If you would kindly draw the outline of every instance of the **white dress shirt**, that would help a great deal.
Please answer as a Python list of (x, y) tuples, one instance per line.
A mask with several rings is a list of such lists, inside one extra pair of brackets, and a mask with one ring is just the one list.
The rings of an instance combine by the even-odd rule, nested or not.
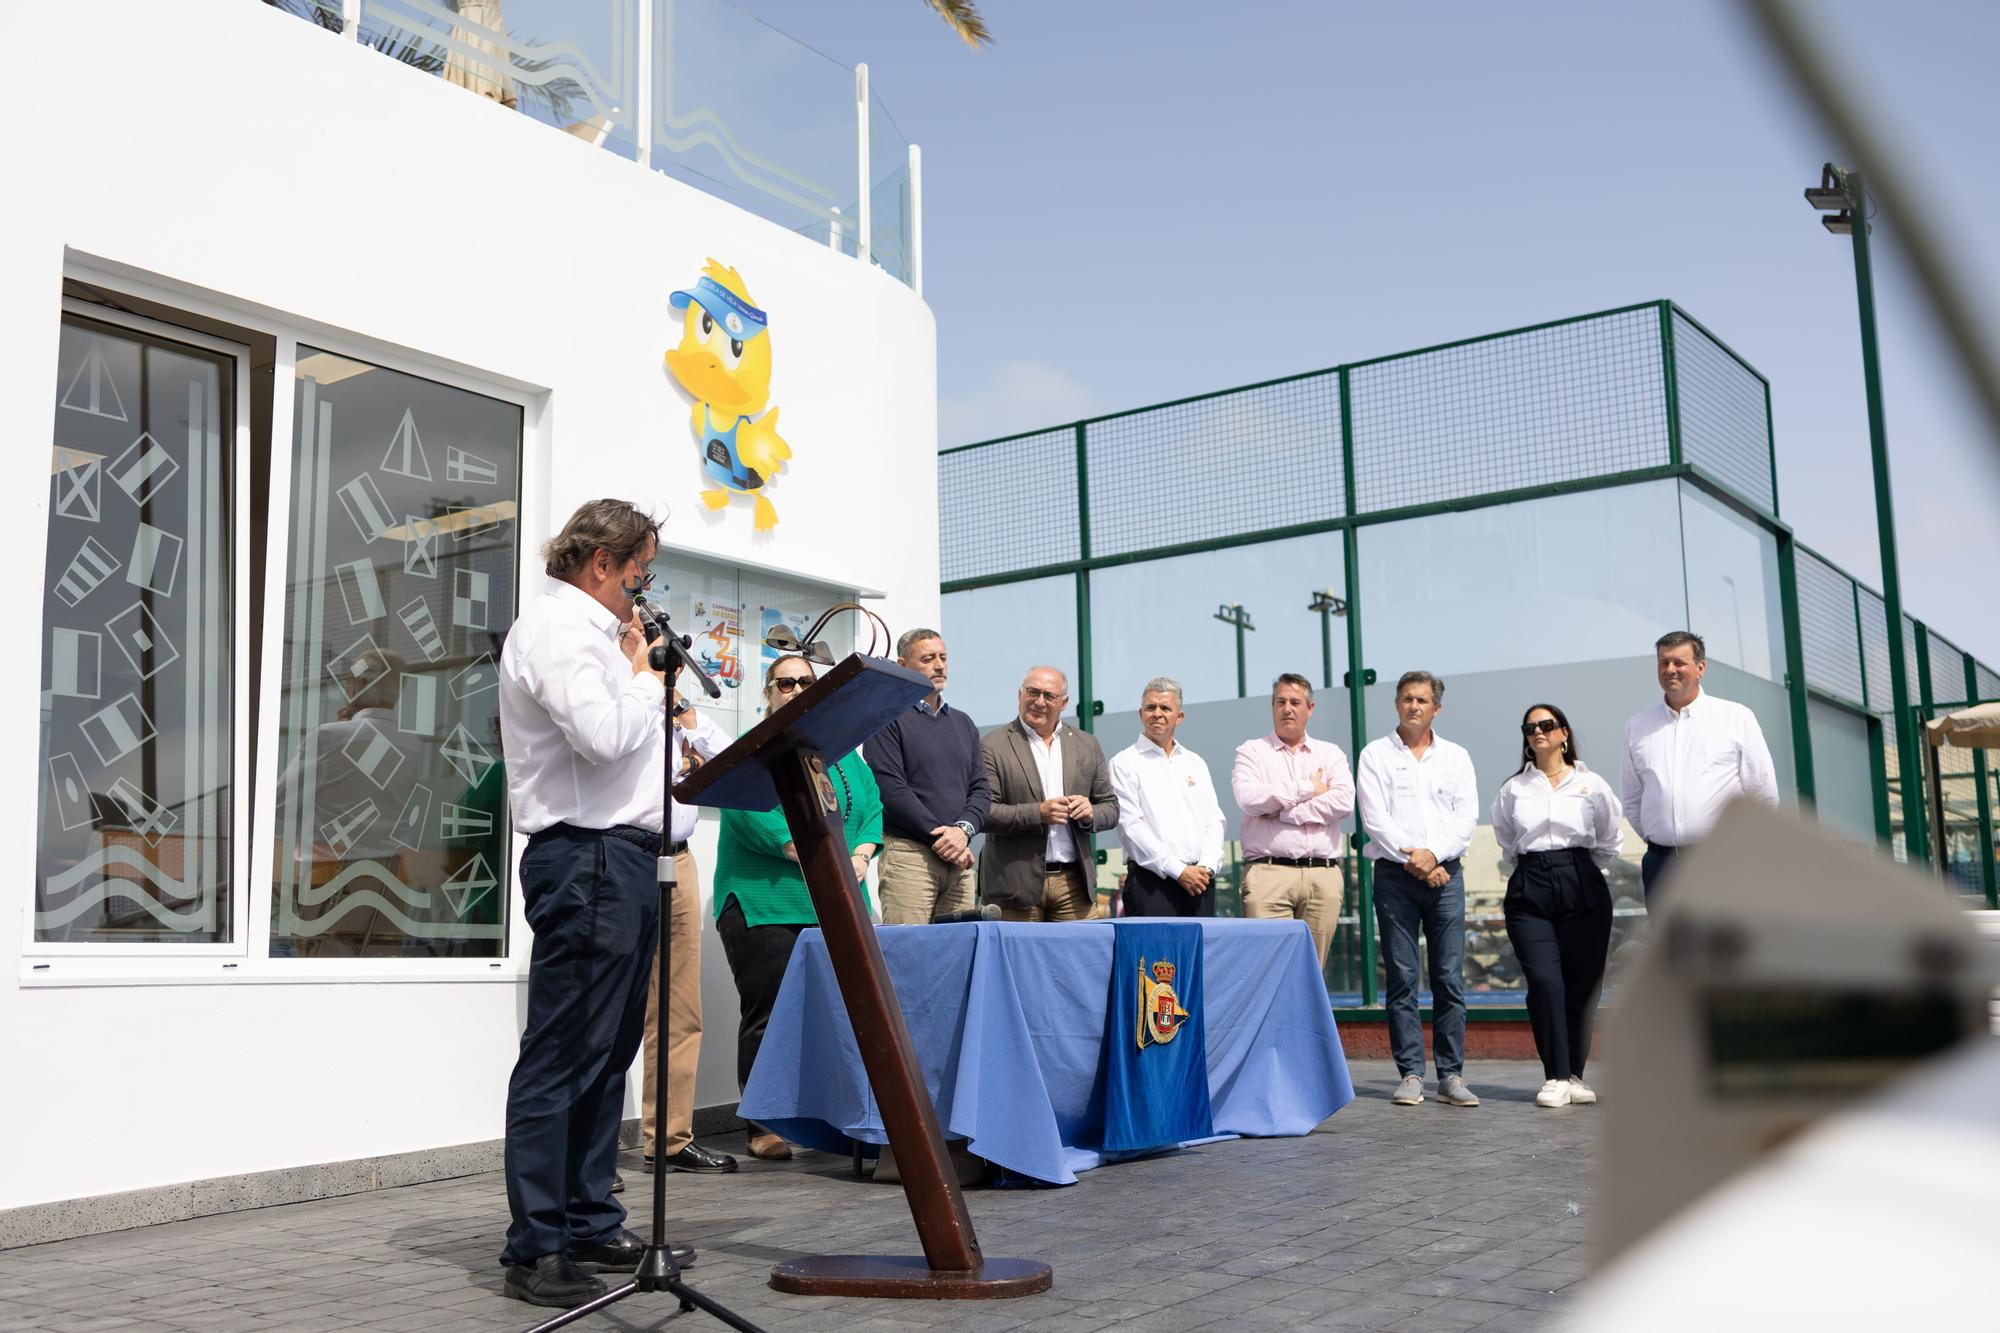
[(1206, 763), (1186, 746), (1177, 744), (1170, 754), (1143, 734), (1133, 745), (1118, 753), (1110, 763), (1110, 780), (1119, 808), (1118, 830), (1127, 859), (1173, 881), (1190, 865), (1203, 865), (1213, 872), (1222, 866), (1225, 822)]
[(1677, 713), (1662, 701), (1627, 720), (1620, 789), (1626, 817), (1646, 842), (1677, 848), (1706, 838), (1728, 803), (1741, 794), (1775, 807), (1779, 796), (1773, 761), (1754, 714), (1746, 706), (1701, 692)]
[(680, 728), (663, 727), (665, 689), (658, 676), (635, 671), (617, 645), (619, 621), (609, 610), (572, 584), (557, 582), (527, 606), (510, 630), (501, 655), (499, 697), (503, 747), (515, 828), (532, 835), (559, 822), (598, 829), (625, 824), (655, 831), (661, 830), (666, 730), (674, 730), (677, 757)]
[[(1066, 795), (1062, 773), (1061, 725), (1054, 728), (1047, 743), (1023, 720), (1018, 724), (1026, 737), (1034, 760), (1045, 799)], [(1078, 859), (1075, 843), (1067, 821), (1046, 826), (1045, 860), (1072, 864)]]
[(1356, 786), (1359, 821), (1369, 840), (1368, 856), (1404, 864), (1409, 860), (1401, 848), (1426, 848), (1440, 862), (1458, 858), (1469, 848), (1477, 822), (1476, 776), (1466, 749), (1435, 734), (1420, 760), (1397, 732), (1393, 731), (1366, 744), (1359, 757)]
[(1608, 781), (1579, 761), (1561, 781), (1553, 787), (1537, 767), (1530, 763), (1503, 785), (1492, 804), (1491, 821), (1496, 841), (1509, 860), (1516, 860), (1524, 853), (1587, 847), (1600, 869), (1618, 857), (1622, 847), (1621, 804)]
[[(697, 709), (695, 727), (691, 730), (675, 723), (673, 727), (675, 773), (680, 774), (683, 748), (690, 746), (703, 761), (713, 758), (731, 743), (729, 735), (706, 714)], [(699, 807), (686, 805), (676, 800), (672, 803), (670, 843), (686, 842), (693, 834), (699, 819)]]

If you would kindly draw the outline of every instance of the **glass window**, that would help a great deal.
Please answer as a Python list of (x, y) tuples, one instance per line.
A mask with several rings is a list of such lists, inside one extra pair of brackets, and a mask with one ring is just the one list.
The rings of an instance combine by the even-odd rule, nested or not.
[(54, 417), (41, 645), (40, 790), (34, 930), (36, 941), (107, 943), (220, 943), (232, 940), (233, 689), (231, 540), (234, 361), (228, 357), (73, 316), (62, 321)]
[(1440, 675), (1651, 655), (1654, 639), (1685, 620), (1686, 605), (1679, 561), (1680, 532), (1672, 482), (1603, 489), (1362, 528), (1359, 538), (1363, 631), (1367, 662), (1387, 684), (1405, 669), (1420, 667)]
[(1681, 486), (1683, 542), (1686, 564), (1688, 627), (1704, 638), (1708, 656), (1773, 682), (1782, 683), (1786, 672), (1776, 538), (1693, 485)]
[[(720, 699), (709, 700), (699, 685), (684, 677), (677, 683), (682, 693), (733, 737), (748, 730), (765, 716), (762, 694), (763, 671), (780, 654), (763, 643), (766, 636), (781, 625), (801, 640), (817, 618), (833, 604), (854, 599), (851, 594), (783, 576), (721, 564), (667, 549), (654, 563), (655, 600), (664, 607), (675, 631), (692, 639), (690, 653), (723, 690)], [(851, 612), (835, 616), (819, 635), (837, 661), (854, 651), (859, 617)], [(893, 645), (881, 651), (893, 655)]]
[[(1297, 672), (1325, 685), (1324, 631), (1331, 634), (1334, 684), (1345, 673), (1345, 620), (1308, 609), (1320, 590), (1345, 595), (1341, 534), (1333, 532), (1098, 570), (1091, 574), (1093, 689), (1109, 713), (1136, 710), (1145, 682), (1165, 674), (1181, 680), (1187, 705), (1214, 700), (1267, 697), (1271, 681), (1282, 672)], [(1217, 616), (1231, 606), (1239, 606), (1251, 626), (1242, 632), (1243, 670), (1239, 689), (1236, 627)]]
[(274, 956), (498, 957), (505, 954), (511, 866), (497, 705), (498, 651), (515, 614), (522, 411), (512, 404), (330, 353), (298, 348), (289, 538), (292, 552), (284, 599), (283, 691), (278, 721), (279, 774), (271, 949)]
[(1050, 664), (1065, 672), (1071, 682), (1072, 710), (1082, 706), (1077, 699), (1078, 663), (1074, 576), (1064, 575), (951, 593), (942, 598), (940, 628), (948, 648), (950, 673), (945, 697), (953, 706), (968, 713), (982, 730), (1001, 725), (1018, 715), (1017, 692), (1029, 667)]

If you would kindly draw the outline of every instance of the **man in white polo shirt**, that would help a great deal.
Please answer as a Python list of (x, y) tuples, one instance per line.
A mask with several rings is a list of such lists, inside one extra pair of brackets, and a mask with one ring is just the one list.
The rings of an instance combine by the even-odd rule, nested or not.
[(1110, 761), (1110, 780), (1120, 813), (1118, 829), (1125, 853), (1127, 873), (1123, 895), (1124, 916), (1210, 917), (1214, 915), (1214, 877), (1223, 860), (1225, 823), (1206, 763), (1175, 738), (1184, 716), (1182, 687), (1172, 678), (1159, 676), (1143, 687), (1140, 709), (1142, 736)]
[(1775, 807), (1779, 800), (1774, 764), (1755, 715), (1746, 706), (1708, 694), (1700, 687), (1707, 667), (1703, 639), (1689, 631), (1672, 631), (1656, 641), (1656, 667), (1664, 699), (1627, 720), (1621, 769), (1621, 799), (1626, 817), (1647, 844), (1642, 860), (1642, 882), (1648, 906), (1669, 862), (1682, 849), (1706, 837), (1729, 802), (1743, 795)]

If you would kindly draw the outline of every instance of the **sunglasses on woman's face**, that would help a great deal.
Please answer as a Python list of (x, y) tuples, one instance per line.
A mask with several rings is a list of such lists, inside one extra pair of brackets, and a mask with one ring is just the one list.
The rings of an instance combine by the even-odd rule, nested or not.
[(812, 678), (808, 676), (789, 676), (774, 678), (770, 683), (770, 688), (784, 694), (789, 694), (803, 689), (812, 683)]
[(1521, 726), (1524, 736), (1531, 736), (1537, 733), (1548, 734), (1558, 729), (1562, 725), (1553, 719), (1543, 719), (1525, 722)]

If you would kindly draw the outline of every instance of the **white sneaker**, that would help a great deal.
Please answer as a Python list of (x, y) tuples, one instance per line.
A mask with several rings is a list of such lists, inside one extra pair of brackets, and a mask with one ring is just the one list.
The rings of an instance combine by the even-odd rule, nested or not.
[(1598, 1094), (1585, 1084), (1579, 1077), (1571, 1076), (1568, 1081), (1569, 1094), (1568, 1099), (1571, 1105), (1592, 1105), (1598, 1101)]
[(1572, 1097), (1572, 1082), (1559, 1079), (1550, 1079), (1544, 1083), (1535, 1098), (1536, 1105), (1545, 1108), (1558, 1108), (1570, 1104)]

